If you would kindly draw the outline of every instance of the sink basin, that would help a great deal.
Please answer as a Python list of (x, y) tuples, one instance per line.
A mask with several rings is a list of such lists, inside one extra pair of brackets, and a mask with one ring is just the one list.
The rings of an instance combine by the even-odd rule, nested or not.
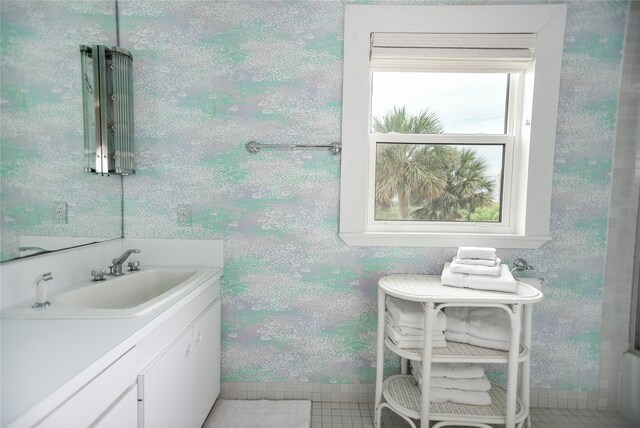
[(195, 274), (196, 270), (166, 270), (153, 269), (138, 272), (92, 284), (88, 286), (66, 292), (57, 296), (52, 300), (65, 304), (90, 308), (107, 309), (127, 309), (141, 305), (166, 293), (175, 287), (181, 284)]
[(118, 277), (110, 277), (100, 282), (84, 281), (66, 288), (50, 296), (51, 306), (43, 310), (33, 309), (28, 305), (3, 311), (2, 318), (50, 319), (54, 318), (65, 319), (136, 318), (162, 307), (168, 307), (215, 275), (217, 270), (205, 268), (164, 268), (148, 268), (135, 272), (130, 272)]

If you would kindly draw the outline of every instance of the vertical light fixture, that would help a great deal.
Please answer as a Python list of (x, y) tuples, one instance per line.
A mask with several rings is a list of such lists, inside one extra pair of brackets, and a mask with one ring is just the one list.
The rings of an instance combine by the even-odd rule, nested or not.
[(104, 45), (80, 46), (82, 79), (85, 158), (85, 172), (96, 174), (116, 174), (127, 175), (135, 173), (135, 165), (133, 145), (133, 109), (132, 56), (127, 50), (117, 47), (108, 48)]

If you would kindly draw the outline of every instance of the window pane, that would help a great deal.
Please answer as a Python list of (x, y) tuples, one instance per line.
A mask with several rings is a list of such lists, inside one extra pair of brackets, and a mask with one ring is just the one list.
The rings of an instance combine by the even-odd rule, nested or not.
[(377, 143), (375, 186), (375, 221), (401, 220), (420, 221), (477, 222), (501, 222), (501, 217), (504, 145), (467, 145), (455, 144), (445, 145)]
[(374, 72), (372, 84), (372, 132), (426, 133), (497, 134), (505, 134), (508, 84), (509, 75), (505, 73), (440, 73), (418, 72)]

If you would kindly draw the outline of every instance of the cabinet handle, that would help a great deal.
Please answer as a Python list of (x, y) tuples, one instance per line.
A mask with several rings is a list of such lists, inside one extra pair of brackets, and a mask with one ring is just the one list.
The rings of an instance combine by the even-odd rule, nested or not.
[(192, 352), (194, 347), (193, 346), (192, 344), (189, 344), (186, 349), (185, 354), (186, 357), (188, 357), (191, 352)]
[(202, 340), (202, 333), (199, 333), (196, 338), (195, 343), (196, 345), (200, 343)]

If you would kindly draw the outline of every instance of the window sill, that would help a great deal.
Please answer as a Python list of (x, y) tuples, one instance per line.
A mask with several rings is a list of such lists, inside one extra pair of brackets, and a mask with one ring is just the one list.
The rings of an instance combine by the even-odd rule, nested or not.
[(485, 246), (499, 248), (537, 249), (552, 238), (548, 236), (528, 236), (512, 234), (476, 234), (416, 233), (381, 232), (369, 232), (365, 233), (340, 233), (340, 238), (350, 246), (404, 246), (427, 247), (449, 247), (472, 246)]

